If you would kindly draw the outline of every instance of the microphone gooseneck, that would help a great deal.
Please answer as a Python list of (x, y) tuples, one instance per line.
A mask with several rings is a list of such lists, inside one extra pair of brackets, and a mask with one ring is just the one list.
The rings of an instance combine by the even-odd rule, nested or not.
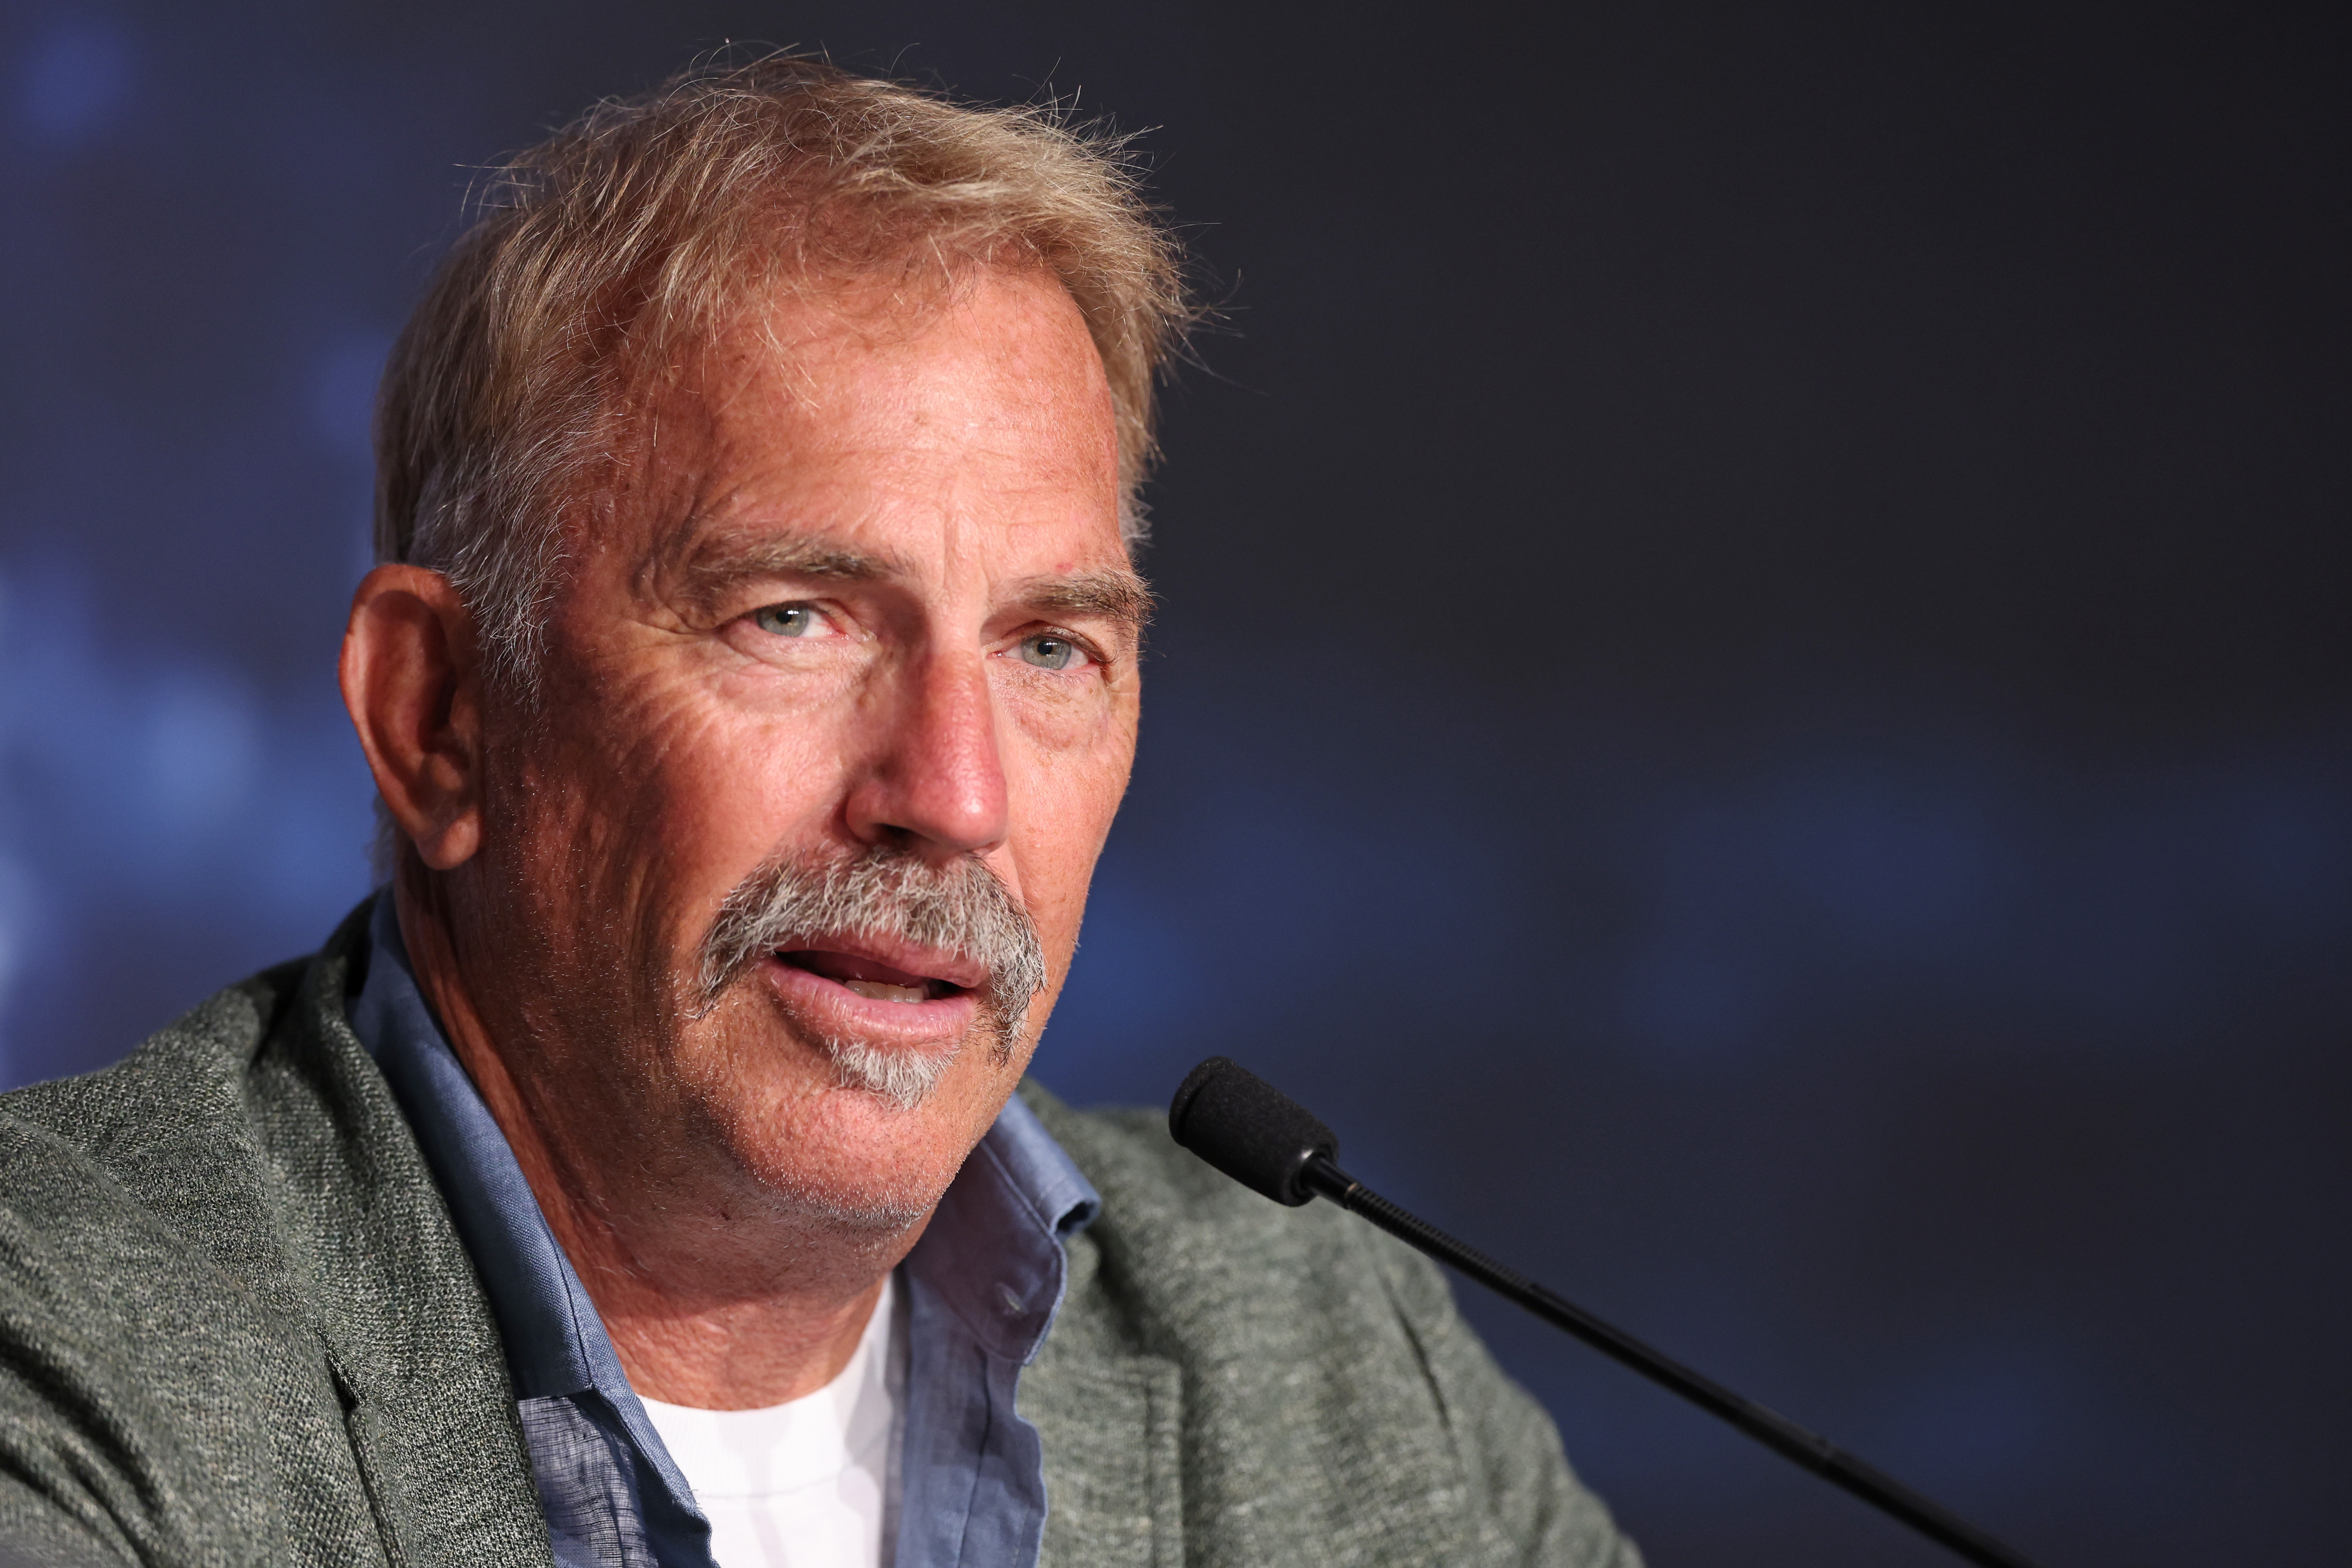
[(1326, 1125), (1282, 1092), (1225, 1057), (1205, 1059), (1183, 1080), (1171, 1104), (1170, 1127), (1174, 1140), (1224, 1173), (1268, 1198), (1296, 1207), (1321, 1195), (1489, 1288), (1710, 1412), (1780, 1453), (1985, 1568), (2035, 1568), (2031, 1561), (1953, 1513), (1794, 1422), (1707, 1379), (1368, 1189), (1337, 1164), (1338, 1140)]

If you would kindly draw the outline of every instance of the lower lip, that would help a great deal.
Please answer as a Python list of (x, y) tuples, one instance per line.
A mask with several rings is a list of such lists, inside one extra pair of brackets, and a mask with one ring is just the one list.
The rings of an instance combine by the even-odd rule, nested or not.
[(822, 1027), (870, 1041), (931, 1042), (965, 1034), (976, 1016), (977, 999), (969, 990), (919, 1002), (898, 1002), (866, 997), (836, 981), (768, 955), (760, 962), (763, 978), (782, 1000)]

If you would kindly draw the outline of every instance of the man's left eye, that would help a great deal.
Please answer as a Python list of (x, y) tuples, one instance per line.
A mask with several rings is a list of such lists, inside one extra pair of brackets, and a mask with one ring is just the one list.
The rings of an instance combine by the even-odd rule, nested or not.
[(820, 633), (824, 629), (822, 619), (814, 606), (803, 604), (786, 604), (762, 607), (754, 613), (754, 620), (761, 629), (776, 636), (799, 638)]
[(1019, 657), (1028, 665), (1049, 670), (1063, 670), (1086, 660), (1085, 651), (1068, 638), (1049, 634), (1040, 634), (1027, 638), (1018, 645)]

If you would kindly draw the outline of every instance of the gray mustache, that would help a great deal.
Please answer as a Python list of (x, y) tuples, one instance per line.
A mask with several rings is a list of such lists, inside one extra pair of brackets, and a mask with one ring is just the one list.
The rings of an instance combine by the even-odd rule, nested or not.
[(905, 850), (878, 847), (855, 858), (777, 857), (765, 863), (729, 892), (704, 945), (699, 969), (704, 1005), (714, 1003), (761, 955), (774, 950), (816, 945), (825, 937), (901, 941), (956, 955), (983, 967), (990, 976), (980, 999), (1000, 1042), (1008, 1047), (1018, 1038), (1030, 1002), (1047, 982), (1047, 970), (1040, 939), (1027, 912), (987, 865), (969, 857), (938, 866)]

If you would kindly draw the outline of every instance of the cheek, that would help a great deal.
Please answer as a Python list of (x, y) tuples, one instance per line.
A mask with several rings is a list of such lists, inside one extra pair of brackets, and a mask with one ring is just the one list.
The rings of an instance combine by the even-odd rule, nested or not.
[(811, 817), (821, 817), (836, 787), (840, 761), (827, 725), (730, 700), (692, 672), (654, 669), (603, 679), (565, 706), (579, 720), (542, 733), (521, 804), (541, 826), (531, 837), (564, 846), (572, 885), (589, 889), (604, 910), (649, 932), (680, 921), (695, 938), (728, 892), (781, 845), (806, 837)]
[(842, 761), (829, 727), (780, 721), (772, 716), (707, 707), (698, 711), (672, 711), (656, 734), (627, 761), (637, 780), (637, 809), (646, 820), (648, 847), (709, 879), (723, 882), (714, 900), (784, 845), (802, 843), (829, 815), (837, 796)]
[(991, 668), (1006, 742), (1041, 753), (1083, 760), (1133, 745), (1134, 691), (1131, 680), (1112, 685), (1089, 674), (1077, 676), (1029, 669), (1006, 655), (992, 658)]
[(1091, 875), (1127, 784), (1134, 753), (1136, 718), (1134, 703), (1127, 700), (1092, 723), (1082, 745), (1054, 749), (1024, 747), (1007, 762), (1014, 823), (1011, 847), (1022, 893), (1049, 948), (1060, 958), (1075, 940)]

